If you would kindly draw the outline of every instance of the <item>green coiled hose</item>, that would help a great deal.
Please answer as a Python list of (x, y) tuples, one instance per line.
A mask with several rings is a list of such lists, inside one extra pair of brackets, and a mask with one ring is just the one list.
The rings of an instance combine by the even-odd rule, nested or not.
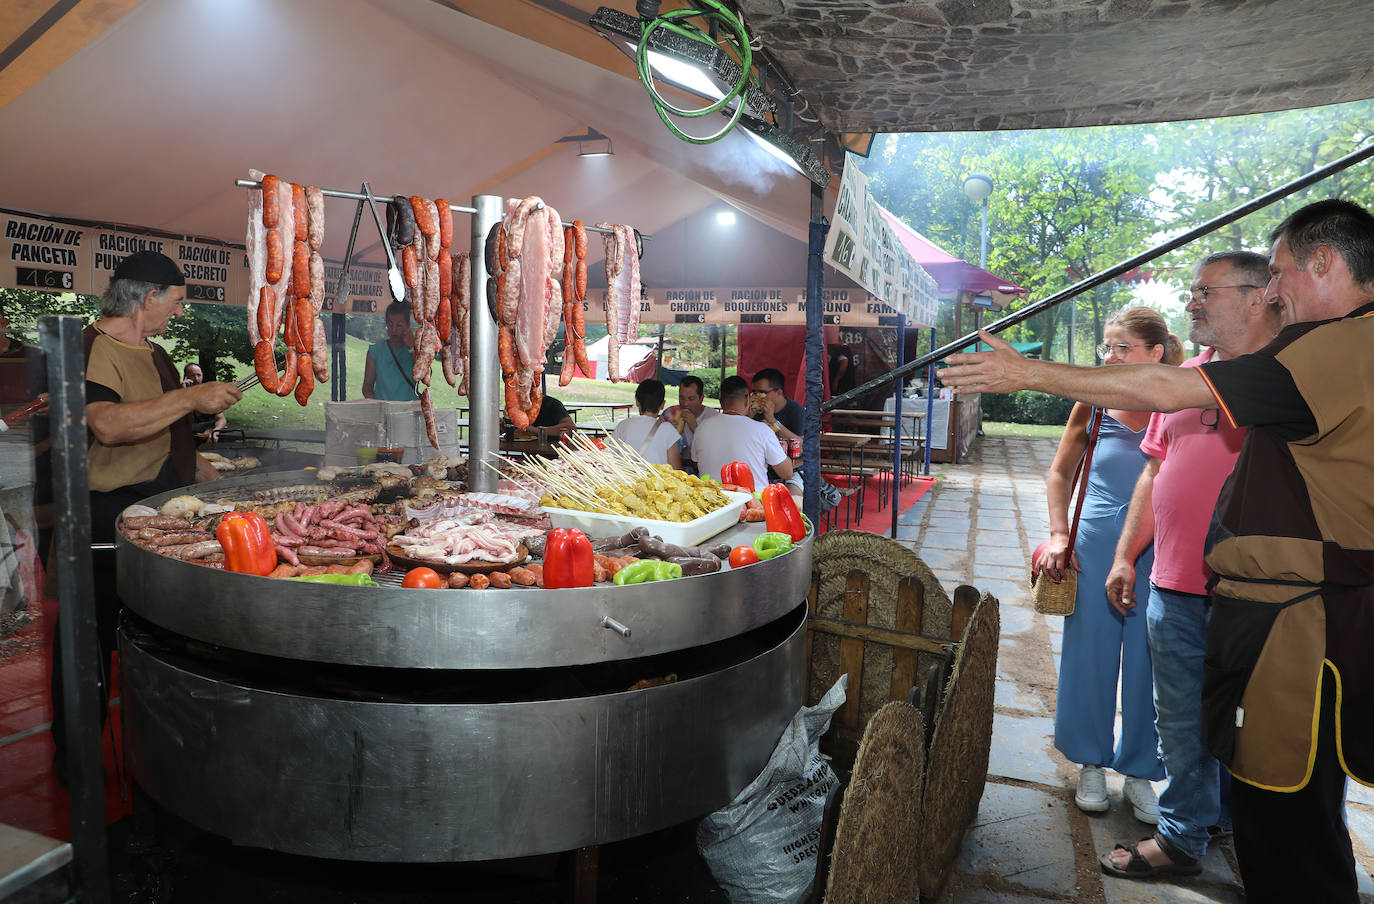
[[(656, 113), (671, 132), (684, 141), (702, 145), (712, 143), (724, 137), (737, 123), (746, 105), (752, 59), (749, 37), (738, 17), (716, 0), (696, 0), (707, 8), (674, 10), (642, 19), (642, 37), (637, 47), (636, 60), (640, 80), (650, 95)], [(668, 102), (656, 89), (649, 57), (651, 37), (659, 28), (714, 47), (721, 46), (697, 27), (685, 24), (685, 20), (699, 17), (718, 23), (735, 36), (741, 69), (740, 76), (731, 90), (714, 103), (694, 110), (679, 108)], [(716, 113), (738, 98), (738, 102), (726, 125), (711, 136), (700, 138), (686, 134), (669, 118), (669, 113), (686, 118), (697, 118)]]

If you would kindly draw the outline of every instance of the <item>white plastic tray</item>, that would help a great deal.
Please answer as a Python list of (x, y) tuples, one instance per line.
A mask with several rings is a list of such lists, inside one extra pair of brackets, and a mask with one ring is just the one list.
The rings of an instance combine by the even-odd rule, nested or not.
[(752, 494), (724, 491), (729, 503), (724, 507), (688, 522), (673, 522), (549, 507), (544, 507), (554, 527), (578, 528), (590, 537), (604, 537), (624, 534), (636, 527), (643, 526), (666, 541), (683, 546), (698, 545), (738, 522), (740, 511)]

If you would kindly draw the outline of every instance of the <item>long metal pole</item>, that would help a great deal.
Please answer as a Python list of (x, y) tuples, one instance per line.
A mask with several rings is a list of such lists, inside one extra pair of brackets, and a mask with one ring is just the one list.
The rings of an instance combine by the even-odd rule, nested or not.
[[(981, 204), (982, 217), (981, 222), (979, 268), (986, 269), (987, 248), (988, 240), (988, 197), (983, 197)], [(975, 332), (983, 328), (983, 308), (975, 308), (974, 314), (975, 320), (974, 326)], [(981, 345), (975, 342), (975, 350), (981, 350)]]
[(471, 279), (470, 326), (468, 483), (471, 490), (478, 492), (496, 492), (499, 481), (498, 474), (482, 463), (497, 464), (499, 445), (500, 372), (497, 350), (497, 326), (490, 313), (487, 302), (488, 278), (485, 249), (487, 235), (501, 218), (503, 199), (496, 195), (479, 195), (472, 198), (475, 211), (471, 221), (470, 269)]
[[(368, 200), (364, 193), (327, 189), (321, 189), (321, 194), (327, 197), (363, 201)], [(409, 196), (387, 196), (374, 193), (372, 198), (380, 203), (401, 202), (409, 202)], [(448, 205), (451, 211), (476, 215), (478, 211), (474, 200), (474, 207), (452, 204)], [(235, 180), (235, 186), (247, 188), (261, 188), (261, 182), (253, 180), (240, 178)], [(585, 225), (586, 231), (613, 234), (613, 230), (595, 226)], [(645, 241), (653, 239), (653, 234), (638, 233), (638, 238)], [(575, 225), (570, 221), (562, 221), (563, 226)]]
[[(1231, 210), (1146, 251), (1085, 279), (1043, 300), (1006, 316), (985, 328), (988, 332), (996, 333), (1026, 320), (1064, 301), (1107, 282), (1194, 240), (1210, 233), (1332, 175), (1374, 156), (1374, 144), (1370, 144)], [(823, 412), (844, 406), (858, 397), (882, 388), (973, 344), (977, 339), (977, 333), (964, 336), (883, 376), (870, 381), (828, 401), (823, 406)]]
[[(932, 363), (927, 369), (926, 388), (925, 392), (927, 413), (926, 411), (923, 463), (923, 476), (929, 476), (931, 461), (931, 448), (933, 413), (935, 371)], [(931, 350), (935, 348), (937, 337), (936, 327), (932, 326), (930, 330), (930, 344)]]
[(63, 688), (67, 767), (70, 784), (71, 823), (78, 901), (106, 902), (110, 900), (98, 689), (108, 693), (108, 685), (100, 685), (101, 668), (91, 555), (91, 518), (87, 460), (87, 431), (81, 319), (74, 317), (44, 316), (38, 322), (41, 343), (47, 359), (55, 510), (61, 513), (56, 529), (56, 570), (62, 611), (58, 623)]
[(820, 414), (824, 397), (823, 367), (824, 359), (822, 304), (824, 243), (828, 225), (823, 216), (824, 193), (822, 188), (812, 183), (810, 187), (810, 214), (807, 271), (806, 315), (806, 399), (803, 438), (803, 468), (805, 475), (803, 490), (803, 510), (814, 528), (819, 526), (820, 482)]
[[(893, 477), (891, 507), (891, 537), (896, 540), (898, 528), (898, 505), (904, 435), (902, 427), (903, 401), (902, 386), (899, 382), (896, 387), (894, 409)], [(904, 362), (905, 315), (899, 313), (897, 319), (897, 334), (896, 365), (900, 368)]]

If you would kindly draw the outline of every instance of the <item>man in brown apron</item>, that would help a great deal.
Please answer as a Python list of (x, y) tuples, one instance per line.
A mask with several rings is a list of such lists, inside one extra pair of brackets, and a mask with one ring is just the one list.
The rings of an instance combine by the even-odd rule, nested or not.
[(1278, 307), (1284, 328), (1273, 343), (1256, 353), (1184, 370), (1143, 364), (1094, 369), (1023, 360), (1007, 343), (989, 336), (992, 352), (955, 355), (941, 375), (944, 383), (980, 391), (1038, 390), (1085, 402), (1137, 410), (1171, 411), (1215, 405), (1231, 425), (1250, 427), (1234, 471), (1222, 491), (1208, 538), (1207, 563), (1214, 573), (1204, 681), (1204, 714), (1209, 746), (1236, 778), (1232, 791), (1237, 853), (1249, 903), (1291, 901), (1356, 902), (1358, 898), (1352, 850), (1342, 811), (1347, 776), (1374, 785), (1374, 728), (1369, 711), (1374, 691), (1374, 663), (1368, 653), (1374, 632), (1374, 396), (1374, 217), (1354, 203), (1327, 199), (1294, 212), (1271, 235), (1269, 300)]

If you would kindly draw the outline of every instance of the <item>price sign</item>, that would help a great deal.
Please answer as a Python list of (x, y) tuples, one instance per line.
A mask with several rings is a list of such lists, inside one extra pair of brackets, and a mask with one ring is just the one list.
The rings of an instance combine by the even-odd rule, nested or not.
[(226, 294), (224, 286), (195, 283), (186, 283), (186, 300), (191, 301), (200, 301), (221, 303), (225, 301)]
[(71, 291), (74, 286), (73, 274), (69, 271), (20, 267), (15, 270), (17, 286), (56, 291)]

